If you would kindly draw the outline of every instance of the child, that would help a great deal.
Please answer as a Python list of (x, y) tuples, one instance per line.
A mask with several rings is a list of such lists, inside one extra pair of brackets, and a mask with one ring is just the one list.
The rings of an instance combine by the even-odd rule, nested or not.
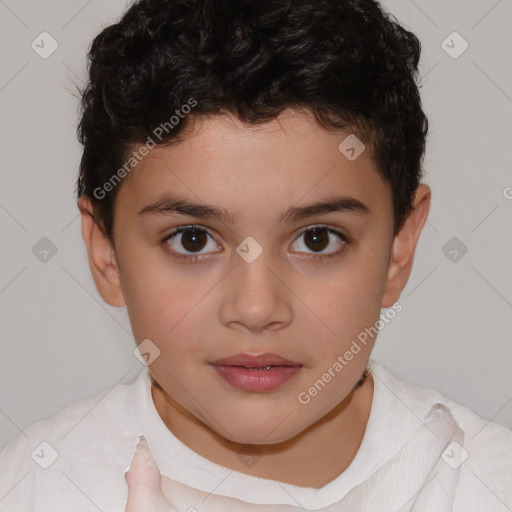
[(72, 404), (50, 418), (31, 425), (0, 453), (0, 510), (19, 511), (285, 511), (512, 511), (512, 431), (484, 420), (434, 390), (399, 381), (384, 367), (369, 358), (380, 326), (401, 311), (399, 299), (411, 271), (415, 249), (430, 208), (430, 188), (421, 182), (427, 125), (416, 82), (420, 42), (372, 0), (142, 0), (133, 4), (119, 22), (102, 30), (90, 50), (90, 79), (83, 95), (79, 137), (84, 146), (78, 182), (78, 203), (90, 266), (98, 291), (110, 306), (127, 307), (134, 337), (146, 366), (132, 385), (123, 385)]

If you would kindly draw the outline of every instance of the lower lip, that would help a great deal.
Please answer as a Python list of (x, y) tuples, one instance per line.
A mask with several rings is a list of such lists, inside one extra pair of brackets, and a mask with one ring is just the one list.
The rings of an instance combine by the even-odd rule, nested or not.
[(276, 366), (269, 370), (257, 369), (249, 369), (242, 367), (232, 366), (212, 365), (219, 375), (227, 382), (233, 386), (243, 390), (255, 392), (269, 391), (278, 388), (295, 375), (301, 368), (301, 366)]

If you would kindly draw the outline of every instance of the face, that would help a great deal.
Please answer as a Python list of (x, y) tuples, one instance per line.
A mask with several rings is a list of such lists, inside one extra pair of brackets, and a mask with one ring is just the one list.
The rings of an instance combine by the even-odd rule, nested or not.
[[(248, 127), (229, 116), (202, 118), (185, 141), (173, 147), (152, 149), (120, 186), (114, 212), (115, 253), (122, 291), (137, 344), (148, 338), (161, 352), (150, 366), (151, 374), (178, 405), (226, 439), (242, 444), (276, 443), (290, 439), (323, 417), (348, 395), (365, 370), (373, 343), (371, 339), (337, 372), (335, 362), (348, 351), (360, 333), (376, 324), (383, 304), (393, 233), (392, 199), (388, 184), (380, 177), (368, 149), (352, 162), (337, 148), (348, 134), (325, 132), (310, 115), (288, 110), (283, 116), (259, 127)], [(268, 370), (217, 367), (211, 362), (241, 354), (257, 355), (275, 353), (296, 365), (294, 371), (278, 365)], [(313, 396), (307, 391), (331, 368), (331, 380)]]

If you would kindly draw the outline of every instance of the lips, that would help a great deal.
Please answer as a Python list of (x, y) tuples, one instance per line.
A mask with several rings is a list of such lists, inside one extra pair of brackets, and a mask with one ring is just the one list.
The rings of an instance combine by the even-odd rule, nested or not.
[(252, 368), (265, 368), (271, 366), (278, 366), (301, 367), (301, 363), (296, 363), (276, 354), (270, 353), (266, 353), (258, 356), (247, 354), (239, 354), (219, 359), (209, 363), (215, 366), (231, 366), (244, 367), (249, 369)]
[(232, 386), (239, 389), (250, 392), (262, 392), (275, 390), (289, 380), (301, 370), (302, 364), (296, 363), (276, 354), (267, 353), (258, 356), (254, 356), (249, 354), (240, 354), (216, 360), (210, 363), (218, 375), (226, 382)]

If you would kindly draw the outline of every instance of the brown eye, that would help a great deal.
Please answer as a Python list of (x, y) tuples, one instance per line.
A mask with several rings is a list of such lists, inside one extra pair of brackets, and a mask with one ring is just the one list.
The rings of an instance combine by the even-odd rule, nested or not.
[(329, 235), (326, 229), (322, 228), (320, 229), (316, 228), (306, 232), (304, 240), (305, 240), (305, 245), (310, 249), (316, 252), (323, 251), (329, 242)]
[(207, 240), (207, 236), (204, 231), (199, 230), (195, 229), (190, 229), (185, 231), (181, 235), (181, 243), (184, 248), (188, 251), (193, 252), (200, 251), (206, 244)]
[[(340, 252), (346, 242), (346, 238), (342, 233), (324, 226), (316, 226), (302, 232), (298, 239), (299, 241), (302, 236), (304, 241), (299, 246), (299, 248), (292, 249), (293, 252), (303, 252), (306, 254), (310, 254), (321, 253), (321, 256), (333, 256)], [(330, 251), (324, 252), (330, 247)]]
[[(169, 235), (165, 240), (165, 241), (170, 248), (181, 256), (189, 256), (193, 258), (196, 255), (200, 255), (211, 252), (217, 252), (218, 245), (215, 242), (210, 234), (205, 229), (192, 226), (190, 227), (181, 227)], [(202, 252), (206, 247), (209, 250)]]

